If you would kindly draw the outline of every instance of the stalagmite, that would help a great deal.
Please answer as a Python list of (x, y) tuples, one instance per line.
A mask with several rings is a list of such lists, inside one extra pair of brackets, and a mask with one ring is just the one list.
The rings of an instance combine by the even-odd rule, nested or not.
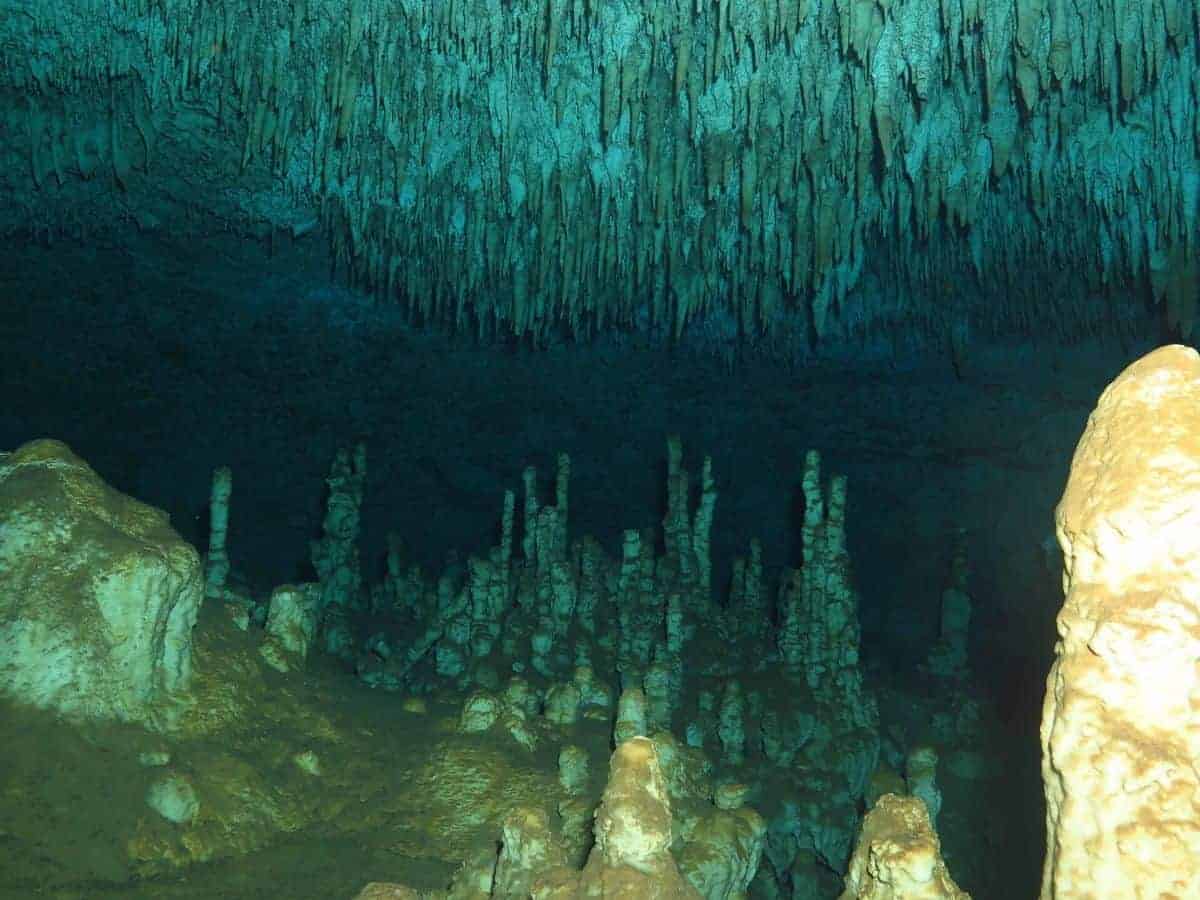
[(631, 688), (622, 692), (618, 702), (617, 716), (614, 730), (613, 743), (618, 746), (638, 736), (647, 735), (647, 701), (644, 693), (639, 688)]
[(210, 504), (210, 533), (208, 553), (205, 560), (205, 599), (212, 601), (224, 600), (225, 585), (230, 569), (230, 563), (226, 546), (230, 498), (232, 489), (232, 473), (229, 467), (220, 467), (213, 471)]
[(647, 738), (639, 737), (619, 745), (611, 758), (609, 778), (595, 824), (596, 843), (583, 874), (581, 896), (640, 896), (649, 900), (673, 898), (699, 898), (699, 894), (684, 881), (669, 851), (672, 833), (670, 803), (654, 743)]
[(291, 671), (293, 661), (304, 662), (315, 639), (318, 627), (320, 594), (318, 585), (312, 584), (299, 585), (282, 585), (274, 589), (271, 595), (265, 628), (267, 639), (259, 648), (260, 654), (269, 665), (281, 672)]
[(1047, 844), (1041, 898), (1151, 898), (1200, 896), (1200, 777), (1193, 762), (1200, 757), (1197, 661), (1200, 657), (1200, 355), (1190, 348), (1166, 345), (1130, 365), (1102, 394), (1075, 452), (1066, 489), (1056, 511), (1057, 536), (1063, 551), (1065, 600), (1059, 614), (1056, 658), (1048, 678), (1041, 730), (1047, 813)]
[(838, 900), (970, 900), (970, 896), (957, 887), (942, 860), (938, 837), (932, 826), (924, 804), (919, 798), (884, 794), (865, 817), (846, 879), (846, 887)]
[(321, 539), (311, 541), (311, 559), (321, 581), (322, 609), (331, 606), (347, 607), (356, 603), (361, 582), (357, 541), (366, 474), (366, 445), (358, 444), (353, 451), (344, 448), (337, 453), (326, 482), (329, 489)]

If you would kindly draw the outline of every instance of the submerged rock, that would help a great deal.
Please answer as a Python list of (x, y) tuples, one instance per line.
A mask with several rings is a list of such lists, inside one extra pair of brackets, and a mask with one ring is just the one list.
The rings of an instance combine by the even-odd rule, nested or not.
[(173, 530), (165, 513), (114, 490), (63, 443), (40, 439), (0, 456), (0, 692), (19, 703), (57, 711), (73, 718), (154, 722), (163, 719), (170, 695), (186, 688), (192, 672), (192, 632), (204, 589), (198, 553)]

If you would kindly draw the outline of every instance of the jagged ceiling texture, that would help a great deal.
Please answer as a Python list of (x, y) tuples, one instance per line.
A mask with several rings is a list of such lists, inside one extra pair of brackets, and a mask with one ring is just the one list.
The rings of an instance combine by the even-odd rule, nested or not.
[(535, 336), (626, 326), (828, 339), (904, 322), (963, 341), (970, 329), (1081, 334), (1121, 319), (1153, 292), (1171, 326), (1188, 335), (1197, 298), (1200, 200), (1198, 9), (1196, 0), (721, 0), (717, 2), (564, 0), (0, 0), (0, 80), (5, 228), (77, 232), (118, 213), (142, 227), (201, 230), (206, 215), (249, 233), (304, 233), (323, 223), (342, 272), (409, 305), (418, 316), (475, 330)]

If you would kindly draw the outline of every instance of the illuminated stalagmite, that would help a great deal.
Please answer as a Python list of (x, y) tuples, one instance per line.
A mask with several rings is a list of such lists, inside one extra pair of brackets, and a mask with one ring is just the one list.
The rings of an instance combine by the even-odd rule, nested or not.
[(953, 881), (941, 856), (940, 843), (923, 800), (915, 796), (903, 796), (889, 793), (884, 795), (865, 817), (845, 881), (845, 890), (838, 900), (972, 900)]
[(1059, 615), (1056, 659), (1049, 678), (1042, 725), (1043, 768), (1047, 805), (1047, 851), (1041, 900), (1200, 897), (1200, 778), (1194, 762), (1200, 757), (1200, 417), (1200, 357), (1192, 349), (1168, 345), (1132, 364), (1103, 394), (1076, 449), (1066, 490), (1056, 514), (1058, 536), (1065, 557), (1065, 602)]

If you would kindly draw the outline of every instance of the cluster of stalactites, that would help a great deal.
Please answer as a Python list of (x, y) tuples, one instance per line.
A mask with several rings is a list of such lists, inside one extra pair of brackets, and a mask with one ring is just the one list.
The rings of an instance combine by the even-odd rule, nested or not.
[[(290, 207), (317, 197), (338, 264), (383, 294), (399, 296), (424, 319), (538, 337), (642, 321), (676, 336), (698, 317), (744, 333), (800, 320), (820, 336), (894, 316), (943, 323), (974, 317), (996, 326), (1030, 327), (1036, 318), (1095, 317), (1095, 296), (1138, 277), (1165, 301), (1169, 320), (1187, 333), (1194, 313), (1200, 197), (1200, 82), (1195, 1), (984, 4), (974, 0), (913, 0), (875, 5), (841, 2), (587, 4), (414, 4), (391, 0), (294, 0), (289, 3), (90, 0), (54, 16), (37, 4), (0, 30), (0, 83), (32, 97), (9, 124), (29, 150), (31, 178), (40, 186), (110, 170), (120, 183), (154, 163), (161, 134), (196, 130), (237, 137), (232, 165), (264, 165), (280, 177), (284, 191), (244, 192), (245, 217), (301, 233), (313, 223)], [(1043, 273), (1080, 271), (1047, 311)], [(964, 293), (1006, 285), (970, 310)], [(130, 27), (105, 25), (115, 5)]]

